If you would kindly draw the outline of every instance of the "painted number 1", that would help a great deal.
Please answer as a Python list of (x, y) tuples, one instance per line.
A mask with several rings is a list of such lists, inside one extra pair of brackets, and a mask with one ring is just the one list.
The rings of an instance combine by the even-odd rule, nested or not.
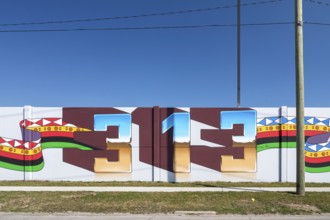
[(173, 139), (174, 145), (173, 166), (173, 171), (177, 173), (183, 173), (190, 172), (190, 114), (185, 112), (181, 112), (179, 113), (173, 113), (162, 122), (162, 132), (163, 134), (173, 127)]

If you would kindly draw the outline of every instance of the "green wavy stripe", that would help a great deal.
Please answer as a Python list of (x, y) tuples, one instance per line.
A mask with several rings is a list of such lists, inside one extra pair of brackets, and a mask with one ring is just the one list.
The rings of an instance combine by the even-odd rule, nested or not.
[(44, 151), (44, 149), (59, 148), (71, 148), (83, 150), (92, 150), (92, 149), (83, 145), (67, 142), (44, 142), (46, 143), (42, 143), (41, 146)]
[(4, 162), (1, 161), (0, 163), (0, 167), (11, 170), (26, 172), (36, 172), (41, 170), (44, 166), (44, 162), (41, 163), (41, 164), (33, 166), (22, 166), (8, 163)]
[(325, 166), (327, 167), (317, 167), (319, 168), (311, 167), (305, 167), (305, 171), (311, 173), (319, 173), (330, 172), (330, 166)]
[(280, 143), (278, 142), (274, 143), (270, 143), (262, 144), (257, 145), (257, 152), (259, 152), (270, 149), (283, 148), (296, 148), (296, 142), (282, 142)]

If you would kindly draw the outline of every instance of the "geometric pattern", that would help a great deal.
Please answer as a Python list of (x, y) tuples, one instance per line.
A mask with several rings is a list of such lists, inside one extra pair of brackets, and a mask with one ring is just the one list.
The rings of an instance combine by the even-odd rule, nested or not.
[(37, 141), (26, 142), (19, 140), (4, 138), (0, 137), (0, 146), (16, 148), (21, 149), (31, 149), (35, 148), (40, 147), (41, 144), (40, 143), (41, 139), (35, 140)]
[[(282, 117), (271, 117), (261, 118), (257, 119), (257, 126), (264, 126), (277, 125), (292, 124), (296, 124), (296, 117), (286, 117), (280, 116)], [(329, 118), (313, 117), (305, 117), (304, 124), (307, 125), (313, 125), (330, 126), (330, 120)]]
[[(322, 172), (330, 172), (330, 119), (328, 118), (306, 116), (304, 119), (305, 143), (305, 159), (306, 171), (315, 173)], [(296, 148), (296, 117), (282, 117), (269, 117), (257, 119), (257, 152), (274, 148)]]
[(55, 130), (53, 131), (61, 131), (65, 132), (66, 131), (70, 132), (77, 131), (91, 131), (88, 129), (82, 128), (78, 128), (78, 127), (74, 125), (69, 123), (63, 122), (61, 118), (45, 118), (41, 119), (27, 119), (20, 122), (20, 126), (25, 129), (39, 131), (39, 132)]
[(61, 118), (44, 118), (40, 119), (30, 119), (22, 120), (20, 124), (22, 135), (26, 140), (17, 140), (8, 138), (0, 137), (0, 167), (13, 170), (35, 172), (41, 170), (44, 165), (42, 150), (48, 148), (75, 148), (79, 149), (90, 150), (89, 146), (83, 146), (74, 142), (73, 138), (74, 136), (74, 132), (79, 131), (89, 132), (89, 129), (78, 127), (70, 123), (63, 122)]
[(313, 152), (328, 151), (330, 150), (330, 142), (321, 143), (315, 144), (311, 144), (307, 142), (306, 143), (305, 149), (308, 149), (309, 152)]

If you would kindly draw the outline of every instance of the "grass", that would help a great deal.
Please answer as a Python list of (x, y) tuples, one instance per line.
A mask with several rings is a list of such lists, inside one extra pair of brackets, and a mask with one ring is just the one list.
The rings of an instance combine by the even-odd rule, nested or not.
[(127, 192), (115, 193), (77, 192), (2, 192), (0, 198), (0, 211), (5, 212), (46, 212), (50, 213), (57, 212), (79, 212), (102, 213), (133, 213), (137, 214), (158, 213), (172, 213), (175, 211), (216, 211), (217, 214), (309, 214), (330, 213), (330, 193), (308, 193), (304, 196), (300, 196), (290, 193), (260, 192), (256, 193), (248, 192), (220, 192), (222, 193), (206, 192), (148, 193)]
[[(102, 213), (134, 213), (138, 214), (163, 213), (172, 213), (175, 211), (214, 211), (218, 214), (292, 214), (307, 215), (325, 213), (330, 213), (330, 193), (307, 192), (305, 196), (298, 196), (293, 193), (285, 192), (173, 192), (169, 193), (159, 192), (148, 193), (144, 192), (56, 192), (16, 192), (0, 192), (0, 212), (45, 212), (49, 213), (58, 212), (79, 212)], [(203, 182), (181, 183), (151, 182), (69, 182), (61, 181), (57, 182), (47, 181), (0, 181), (0, 186), (146, 186), (187, 187), (295, 187), (295, 183), (260, 183), (250, 182), (246, 183), (240, 182)], [(306, 187), (330, 187), (330, 183), (307, 183)]]

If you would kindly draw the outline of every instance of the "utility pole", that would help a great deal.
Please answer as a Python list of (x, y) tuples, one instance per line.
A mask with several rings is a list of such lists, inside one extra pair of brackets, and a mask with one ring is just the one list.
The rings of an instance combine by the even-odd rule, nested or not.
[(296, 134), (297, 166), (296, 193), (299, 195), (305, 195), (305, 160), (304, 149), (305, 145), (304, 126), (304, 74), (303, 51), (303, 20), (302, 11), (303, 7), (302, 4), (302, 0), (295, 0), (295, 51), (296, 85), (296, 112), (297, 124), (296, 129), (297, 133)]
[(237, 108), (241, 107), (240, 106), (240, 83), (240, 65), (241, 61), (240, 60), (241, 57), (240, 56), (241, 49), (240, 48), (240, 25), (241, 21), (240, 16), (240, 0), (237, 0)]

